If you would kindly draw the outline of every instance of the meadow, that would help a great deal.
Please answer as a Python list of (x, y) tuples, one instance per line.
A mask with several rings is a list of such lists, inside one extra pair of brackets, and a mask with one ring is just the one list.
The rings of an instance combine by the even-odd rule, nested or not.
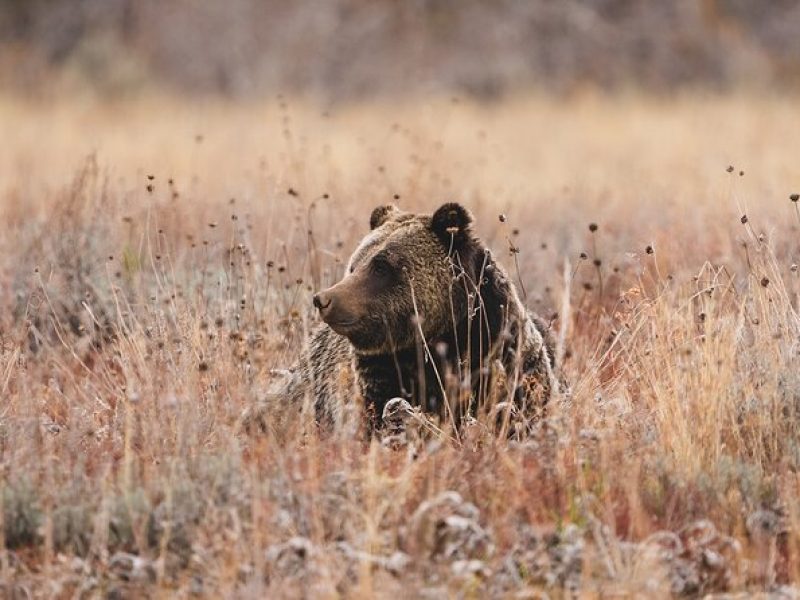
[[(714, 594), (800, 594), (800, 204), (800, 127), (795, 96), (679, 94), (668, 99), (621, 93), (560, 98), (521, 94), (490, 105), (449, 97), (325, 106), (300, 97), (233, 103), (155, 95), (128, 101), (0, 99), (0, 589), (5, 597), (270, 597), (357, 598), (695, 596)], [(317, 321), (311, 294), (338, 280), (376, 205), (393, 202), (406, 209), (428, 213), (446, 201), (460, 201), (474, 212), (477, 231), (512, 274), (528, 305), (551, 323), (568, 392), (555, 398), (531, 436), (498, 439), (480, 418), (457, 434), (420, 415), (401, 445), (366, 436), (357, 401), (345, 426), (326, 432), (296, 406), (272, 407), (266, 434), (250, 435), (241, 430), (241, 415), (297, 357)]]

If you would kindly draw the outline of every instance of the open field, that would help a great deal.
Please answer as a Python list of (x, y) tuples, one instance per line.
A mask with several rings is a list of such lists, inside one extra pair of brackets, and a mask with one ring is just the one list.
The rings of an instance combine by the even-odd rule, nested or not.
[[(800, 213), (789, 194), (800, 193), (800, 123), (797, 97), (680, 96), (668, 101), (622, 94), (557, 100), (524, 96), (488, 106), (457, 99), (323, 108), (299, 98), (240, 104), (191, 104), (167, 96), (111, 105), (76, 99), (43, 106), (0, 97), (0, 551), (0, 595), (46, 597), (458, 597), (667, 596), (799, 589), (800, 551)], [(239, 416), (297, 356), (315, 319), (311, 293), (337, 280), (375, 205), (394, 201), (405, 209), (427, 211), (456, 199), (474, 211), (478, 231), (525, 289), (527, 305), (551, 321), (570, 394), (553, 402), (548, 417), (528, 439), (496, 439), (481, 420), (466, 426), (460, 439), (422, 427), (399, 449), (364, 438), (358, 413), (339, 431), (321, 432), (293, 407), (273, 411), (269, 435), (250, 437), (239, 431)]]

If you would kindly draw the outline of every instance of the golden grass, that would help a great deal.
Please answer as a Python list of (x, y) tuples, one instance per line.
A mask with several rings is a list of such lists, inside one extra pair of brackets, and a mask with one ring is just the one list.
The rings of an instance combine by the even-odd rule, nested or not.
[[(371, 597), (503, 596), (640, 594), (651, 597), (728, 590), (752, 592), (799, 584), (800, 344), (797, 205), (788, 196), (800, 190), (800, 129), (795, 98), (686, 96), (667, 101), (635, 96), (587, 97), (564, 101), (525, 96), (487, 107), (453, 99), (322, 108), (300, 99), (238, 105), (196, 104), (164, 96), (108, 106), (86, 98), (34, 106), (9, 97), (0, 100), (0, 211), (3, 233), (0, 239), (0, 578), (3, 590), (69, 597), (78, 592), (153, 595)], [(321, 433), (293, 407), (274, 407), (271, 434), (254, 438), (239, 434), (238, 417), (296, 357), (315, 318), (310, 292), (337, 280), (375, 205), (394, 200), (405, 209), (431, 211), (444, 201), (459, 200), (475, 211), (478, 231), (513, 272), (509, 244), (520, 247), (519, 268), (529, 306), (554, 321), (555, 334), (564, 338), (563, 371), (572, 388), (530, 439), (512, 442), (493, 438), (479, 422), (467, 428), (460, 444), (427, 428), (398, 451), (358, 436), (358, 414), (347, 431)]]

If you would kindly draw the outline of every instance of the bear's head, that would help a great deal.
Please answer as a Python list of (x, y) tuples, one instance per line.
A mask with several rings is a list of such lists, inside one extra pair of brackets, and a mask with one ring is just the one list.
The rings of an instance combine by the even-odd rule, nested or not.
[(412, 348), (422, 339), (429, 342), (457, 330), (464, 320), (480, 313), (489, 296), (481, 286), (488, 285), (496, 296), (499, 273), (486, 248), (473, 233), (471, 213), (458, 203), (447, 203), (430, 215), (407, 213), (392, 205), (376, 207), (370, 218), (371, 231), (362, 241), (349, 260), (344, 278), (333, 286), (318, 293), (313, 300), (322, 318), (335, 332), (348, 338), (357, 352), (364, 354), (382, 354)]

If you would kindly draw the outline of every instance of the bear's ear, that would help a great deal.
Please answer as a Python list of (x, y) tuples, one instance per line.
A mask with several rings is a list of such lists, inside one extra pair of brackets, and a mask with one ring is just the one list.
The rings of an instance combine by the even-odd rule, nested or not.
[(375, 208), (371, 214), (370, 221), (370, 229), (373, 230), (387, 222), (393, 215), (400, 212), (396, 206), (392, 205), (383, 205)]
[(436, 210), (432, 216), (431, 223), (431, 227), (434, 233), (449, 247), (452, 245), (457, 246), (467, 238), (470, 232), (473, 219), (471, 213), (464, 207), (457, 203), (446, 203)]

